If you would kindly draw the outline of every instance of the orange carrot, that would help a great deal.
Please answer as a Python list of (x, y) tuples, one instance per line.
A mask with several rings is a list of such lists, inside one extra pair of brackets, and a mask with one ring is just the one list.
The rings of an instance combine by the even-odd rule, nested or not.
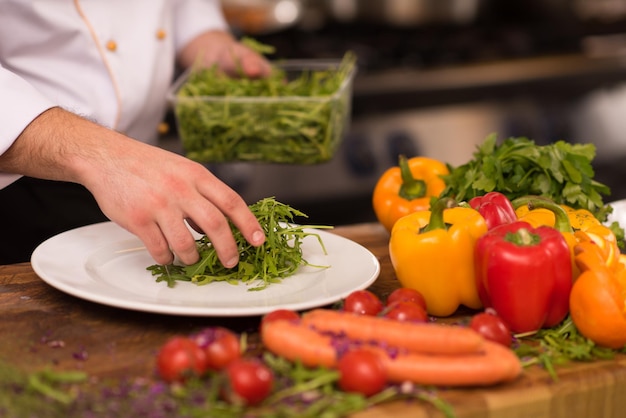
[(302, 317), (303, 323), (319, 331), (332, 333), (336, 335), (344, 335), (352, 339), (368, 342), (375, 341), (382, 345), (406, 349), (416, 352), (436, 354), (456, 354), (478, 352), (483, 349), (485, 339), (472, 329), (459, 326), (430, 323), (418, 323), (398, 321), (391, 319), (366, 315), (360, 315), (344, 311), (324, 309), (318, 309), (305, 313)]
[(377, 349), (381, 359), (389, 381), (398, 383), (406, 381), (410, 381), (417, 384), (443, 386), (484, 386), (512, 380), (519, 376), (522, 371), (521, 363), (513, 351), (499, 344), (486, 340), (483, 353), (478, 353), (455, 355), (432, 355), (410, 352), (400, 353), (396, 356), (390, 356), (383, 350)]
[(373, 351), (379, 355), (389, 382), (399, 382), (410, 381), (416, 384), (450, 386), (483, 386), (512, 380), (521, 374), (521, 363), (515, 354), (504, 346), (484, 340), (480, 351), (457, 354), (427, 354), (387, 345), (379, 345), (373, 341), (367, 342), (352, 340), (344, 336), (333, 336), (318, 331), (301, 321), (273, 321), (264, 325), (261, 331), (262, 341), (268, 350), (291, 361), (299, 361), (306, 366), (315, 367), (322, 366), (330, 368), (336, 367), (338, 360), (343, 353), (353, 347), (365, 348)]
[(332, 344), (332, 337), (318, 333), (318, 332), (297, 322), (286, 320), (277, 320), (265, 323), (261, 329), (261, 338), (266, 348), (272, 352), (291, 361), (299, 361), (306, 366), (315, 367), (319, 366), (334, 367), (337, 361), (337, 356), (336, 351)]

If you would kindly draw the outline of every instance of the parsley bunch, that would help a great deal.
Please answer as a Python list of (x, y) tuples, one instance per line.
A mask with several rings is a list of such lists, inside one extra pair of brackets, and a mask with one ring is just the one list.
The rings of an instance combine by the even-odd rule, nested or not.
[(577, 209), (586, 209), (593, 213), (602, 221), (606, 217), (608, 208), (603, 204), (603, 195), (610, 195), (609, 187), (595, 180), (592, 161), (595, 157), (596, 150), (593, 144), (573, 144), (561, 141), (541, 146), (526, 137), (508, 138), (498, 145), (496, 135), (490, 135), (478, 148), (474, 154), (474, 158), (465, 164), (455, 167), (450, 167), (450, 174), (444, 177), (447, 186), (441, 196), (454, 197), (458, 201), (466, 201), (476, 196), (480, 196), (492, 191), (497, 191), (506, 195), (511, 199), (528, 195), (540, 195), (551, 199), (559, 204), (564, 204)]

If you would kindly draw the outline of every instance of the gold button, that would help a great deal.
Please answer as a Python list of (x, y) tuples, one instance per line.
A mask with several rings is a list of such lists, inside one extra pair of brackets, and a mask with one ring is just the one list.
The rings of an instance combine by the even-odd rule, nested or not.
[(107, 42), (106, 47), (108, 50), (112, 52), (116, 51), (117, 47), (117, 43), (115, 41), (111, 40)]
[(165, 30), (163, 29), (159, 29), (156, 33), (156, 35), (157, 39), (161, 40), (165, 38), (167, 34)]
[(168, 133), (170, 128), (168, 123), (166, 122), (160, 122), (158, 126), (158, 132), (160, 135), (164, 135)]

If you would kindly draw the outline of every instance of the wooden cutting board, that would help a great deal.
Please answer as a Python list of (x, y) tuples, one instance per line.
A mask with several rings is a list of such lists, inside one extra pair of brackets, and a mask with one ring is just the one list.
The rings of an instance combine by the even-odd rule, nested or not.
[[(253, 332), (258, 326), (260, 317), (222, 318), (206, 318), (169, 316), (124, 310), (87, 302), (65, 294), (47, 285), (33, 271), (29, 263), (0, 266), (0, 359), (7, 361), (26, 371), (35, 371), (47, 367), (72, 370), (79, 369), (87, 371), (91, 376), (120, 378), (138, 376), (154, 377), (154, 357), (157, 349), (173, 334), (188, 334), (203, 327), (215, 325), (227, 326), (237, 331)], [(584, 363), (573, 363), (557, 368), (559, 381), (555, 381), (537, 365), (526, 369), (522, 377), (512, 383), (495, 387), (454, 390), (438, 389), (437, 394), (453, 406), (458, 418), (621, 418), (626, 416), (626, 356), (620, 355), (613, 360)], [(372, 223), (336, 228), (335, 232), (363, 245), (371, 251), (381, 263), (381, 274), (370, 289), (383, 298), (399, 286), (391, 265), (387, 247), (389, 235), (380, 225)], [(359, 418), (400, 418), (443, 417), (442, 413), (425, 403), (412, 400), (387, 403), (355, 414)]]

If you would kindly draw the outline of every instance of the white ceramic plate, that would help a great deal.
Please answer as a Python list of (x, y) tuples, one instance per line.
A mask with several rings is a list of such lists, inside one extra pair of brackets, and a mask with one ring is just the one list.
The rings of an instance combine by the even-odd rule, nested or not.
[(359, 244), (340, 236), (321, 230), (314, 230), (322, 239), (327, 251), (325, 255), (316, 238), (309, 236), (302, 242), (303, 256), (310, 264), (331, 266), (323, 269), (306, 266), (301, 268), (293, 275), (260, 291), (249, 291), (250, 285), (240, 284), (236, 285), (219, 282), (201, 286), (185, 282), (178, 282), (174, 288), (169, 288), (165, 282), (157, 283), (155, 277), (145, 268), (155, 263), (139, 239), (114, 223), (106, 222), (79, 228), (62, 233), (47, 240), (37, 247), (31, 258), (32, 268), (45, 282), (58, 289), (76, 297), (106, 305), (140, 311), (178, 315), (203, 316), (237, 316), (260, 315), (279, 308), (302, 310), (331, 304), (345, 297), (354, 290), (367, 288), (378, 276), (380, 271), (379, 262), (373, 254)]

